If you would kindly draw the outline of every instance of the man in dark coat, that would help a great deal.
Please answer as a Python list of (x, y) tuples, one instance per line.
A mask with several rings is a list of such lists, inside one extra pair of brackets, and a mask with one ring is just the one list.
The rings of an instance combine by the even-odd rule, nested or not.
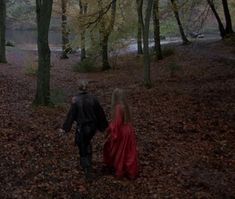
[(66, 119), (60, 132), (63, 133), (69, 132), (71, 129), (73, 123), (75, 120), (77, 124), (75, 138), (75, 143), (78, 145), (80, 157), (80, 164), (84, 171), (87, 178), (91, 178), (92, 160), (92, 149), (91, 140), (97, 131), (103, 132), (107, 128), (108, 124), (104, 111), (96, 97), (92, 95), (87, 92), (87, 84), (84, 82), (82, 82), (79, 87), (80, 92), (72, 98), (71, 106)]

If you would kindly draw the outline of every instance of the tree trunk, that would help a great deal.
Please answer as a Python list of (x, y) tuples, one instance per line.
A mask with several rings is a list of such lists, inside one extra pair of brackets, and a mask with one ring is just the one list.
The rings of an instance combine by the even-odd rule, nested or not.
[(7, 62), (6, 57), (5, 37), (6, 25), (6, 4), (5, 0), (0, 0), (0, 63), (5, 63)]
[(162, 53), (160, 39), (160, 23), (159, 6), (159, 0), (154, 0), (153, 7), (153, 17), (154, 33), (154, 43), (155, 41), (154, 49), (156, 53), (158, 60), (162, 59), (163, 57), (162, 58)]
[(144, 23), (142, 23), (143, 35), (143, 43), (144, 61), (144, 83), (147, 88), (150, 88), (151, 86), (150, 69), (150, 63), (149, 46), (149, 27), (151, 15), (152, 8), (153, 6), (153, 1), (155, 0), (148, 0), (148, 2), (146, 10)]
[(102, 44), (102, 70), (107, 70), (111, 68), (110, 63), (109, 65), (108, 54), (108, 37), (104, 37), (101, 46)]
[[(85, 58), (86, 60), (86, 42), (85, 44), (86, 38), (85, 36), (86, 32), (85, 27), (83, 27), (80, 35), (81, 39), (81, 60), (82, 62)], [(80, 11), (80, 15), (83, 15), (87, 13), (87, 4), (83, 4), (81, 0), (79, 1)]]
[(62, 25), (61, 23), (62, 27), (62, 52), (61, 59), (67, 59), (68, 57), (67, 55), (70, 49), (69, 44), (68, 32), (67, 27), (67, 18), (66, 14), (67, 10), (67, 0), (61, 0), (62, 17), (61, 20), (62, 18)]
[(179, 15), (178, 7), (176, 2), (175, 0), (171, 0), (172, 6), (173, 11), (176, 19), (177, 21), (177, 22), (180, 32), (183, 43), (184, 44), (188, 44), (190, 43), (185, 34), (184, 31)]
[[(111, 14), (110, 23), (109, 22), (107, 29), (105, 26), (105, 22), (102, 18), (99, 32), (100, 30), (101, 43), (100, 41), (101, 46), (102, 62), (103, 62), (102, 65), (103, 65), (102, 70), (107, 70), (111, 68), (110, 63), (109, 65), (108, 52), (108, 43), (109, 37), (113, 29), (115, 21), (116, 13), (116, 0), (112, 0), (111, 10)], [(98, 5), (99, 7), (101, 13), (103, 8), (102, 2), (101, 0), (98, 1)]]
[(226, 29), (225, 29), (227, 34), (232, 34), (233, 32), (232, 23), (230, 14), (228, 6), (228, 4), (227, 0), (222, 0), (224, 12), (226, 23)]
[(143, 7), (143, 0), (136, 0), (137, 9), (138, 19), (138, 24), (137, 39), (137, 53), (139, 54), (143, 54), (142, 41), (142, 27), (143, 15), (142, 11)]
[(51, 68), (50, 59), (50, 51), (48, 43), (48, 38), (49, 30), (51, 15), (52, 10), (53, 0), (42, 1), (40, 0), (36, 0), (37, 25), (38, 33), (37, 39), (38, 51), (38, 68), (37, 83), (37, 87), (36, 94), (34, 102), (37, 105), (49, 105), (50, 101), (50, 66)]
[(215, 16), (218, 23), (220, 34), (222, 38), (224, 38), (226, 34), (226, 32), (224, 28), (223, 24), (215, 8), (214, 4), (211, 0), (207, 0), (208, 3), (211, 9)]
[(85, 31), (82, 31), (81, 36), (81, 60), (82, 62), (85, 58), (86, 60), (86, 49), (85, 45), (86, 47), (85, 42)]

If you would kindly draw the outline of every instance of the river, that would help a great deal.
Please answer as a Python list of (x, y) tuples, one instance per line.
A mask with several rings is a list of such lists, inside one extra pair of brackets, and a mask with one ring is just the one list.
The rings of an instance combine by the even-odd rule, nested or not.
[[(35, 30), (7, 30), (6, 33), (6, 40), (11, 42), (15, 44), (15, 45), (18, 49), (27, 50), (37, 50), (37, 31)], [(50, 31), (49, 34), (49, 42), (51, 51), (61, 51), (61, 32), (57, 31)], [(133, 39), (132, 40), (128, 42), (128, 46), (127, 48), (118, 50), (120, 54), (128, 53), (129, 52), (133, 52), (137, 51), (137, 46), (136, 41), (137, 40)], [(166, 37), (165, 39), (161, 40), (161, 44), (179, 43), (181, 42), (181, 38), (179, 37)], [(204, 34), (204, 38), (199, 39), (201, 40), (216, 40), (220, 39), (218, 32), (213, 34)], [(154, 42), (150, 41), (150, 46), (153, 46)]]

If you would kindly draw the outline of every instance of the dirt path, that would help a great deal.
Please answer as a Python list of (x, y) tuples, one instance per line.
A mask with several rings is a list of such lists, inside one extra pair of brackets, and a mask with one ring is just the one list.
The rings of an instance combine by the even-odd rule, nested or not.
[[(234, 120), (235, 116), (235, 69), (233, 63), (234, 46), (228, 46), (220, 42), (206, 44), (194, 44), (190, 46), (174, 46), (176, 53), (157, 63), (152, 64), (152, 79), (154, 87), (148, 91), (142, 85), (142, 75), (141, 58), (131, 55), (120, 58), (114, 70), (102, 73), (81, 74), (73, 73), (70, 67), (78, 61), (78, 55), (72, 55), (69, 60), (60, 60), (58, 54), (53, 53), (52, 58), (51, 82), (52, 90), (56, 90), (65, 97), (65, 106), (54, 108), (34, 108), (30, 105), (34, 97), (37, 78), (25, 75), (25, 66), (36, 63), (37, 58), (34, 52), (25, 51), (17, 52), (11, 49), (8, 54), (10, 64), (0, 65), (0, 161), (0, 198), (80, 198), (143, 198), (231, 198), (235, 195), (234, 188), (235, 177), (234, 156), (235, 148), (234, 144), (235, 132)], [(71, 96), (76, 93), (78, 80), (85, 78), (90, 81), (90, 90), (98, 96), (108, 114), (110, 110), (110, 98), (112, 90), (117, 87), (125, 88), (128, 92), (130, 103), (132, 107), (133, 122), (136, 128), (139, 152), (140, 176), (136, 181), (118, 180), (110, 175), (103, 175), (101, 171), (102, 163), (102, 148), (104, 140), (103, 135), (97, 135), (94, 140), (94, 169), (98, 178), (88, 185), (85, 181), (83, 174), (79, 167), (79, 159), (77, 150), (73, 143), (73, 133), (65, 138), (59, 138), (56, 131), (64, 119)], [(174, 77), (170, 76), (169, 64), (180, 65)]]

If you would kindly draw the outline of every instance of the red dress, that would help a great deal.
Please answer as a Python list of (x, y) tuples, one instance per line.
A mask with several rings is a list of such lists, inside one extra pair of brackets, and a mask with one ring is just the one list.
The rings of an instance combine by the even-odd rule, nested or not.
[(107, 166), (115, 168), (115, 174), (117, 177), (121, 177), (125, 176), (133, 179), (138, 176), (137, 154), (135, 132), (133, 127), (131, 123), (124, 123), (124, 113), (122, 105), (116, 105), (115, 118), (109, 125), (107, 132), (109, 134), (107, 140), (104, 145), (104, 149), (103, 154), (104, 162)]

